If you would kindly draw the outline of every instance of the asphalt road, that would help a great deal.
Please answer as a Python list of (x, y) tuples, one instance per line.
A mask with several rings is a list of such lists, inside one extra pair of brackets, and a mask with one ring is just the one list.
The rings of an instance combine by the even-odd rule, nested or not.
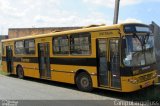
[[(89, 93), (78, 91), (78, 90), (75, 85), (61, 83), (50, 81), (35, 79), (31, 78), (19, 79), (14, 76), (8, 76), (0, 75), (0, 101), (0, 105), (6, 106), (5, 103), (16, 103), (20, 104), (24, 106), (29, 106), (29, 102), (30, 103), (32, 103), (30, 105), (41, 106), (54, 104), (55, 106), (61, 104), (59, 105), (71, 106), (71, 104), (75, 106), (76, 105), (81, 105), (86, 106), (90, 105), (94, 106), (107, 104), (111, 106), (113, 105), (115, 100), (117, 100), (117, 99), (103, 95), (95, 93)], [(92, 100), (98, 100), (96, 101), (92, 102), (94, 101)], [(102, 101), (102, 102), (100, 101), (101, 99)], [(21, 101), (16, 101), (19, 100)], [(70, 101), (65, 101), (68, 100)]]
[(11, 77), (0, 75), (0, 100), (4, 99), (15, 100), (107, 100), (113, 100), (114, 98), (107, 97), (91, 93), (82, 92), (77, 90), (76, 86), (68, 84), (59, 83), (59, 87), (58, 84), (58, 83), (50, 81), (39, 80), (39, 81), (35, 79), (30, 79), (28, 78), (24, 80), (23, 79), (19, 79), (15, 77)]
[[(50, 81), (43, 80), (30, 78), (20, 79), (19, 79), (14, 76), (8, 76), (0, 75), (0, 100), (25, 100), (24, 102), (28, 102), (26, 100), (42, 100), (44, 101), (43, 103), (47, 102), (45, 101), (43, 100), (53, 100), (49, 102), (51, 102), (56, 100), (56, 102), (59, 103), (66, 105), (67, 106), (66, 102), (59, 101), (59, 102), (57, 100), (69, 100), (73, 103), (75, 102), (74, 106), (75, 105), (82, 104), (85, 106), (85, 104), (89, 105), (88, 103), (90, 103), (90, 105), (97, 105), (104, 104), (105, 101), (107, 103), (105, 104), (112, 106), (115, 102), (116, 101), (125, 101), (142, 100), (146, 101), (150, 99), (153, 100), (160, 100), (157, 96), (159, 93), (160, 95), (160, 87), (158, 84), (156, 87), (152, 87), (154, 86), (142, 90), (131, 93), (122, 93), (105, 90), (97, 89), (93, 90), (93, 92), (89, 93), (78, 91), (77, 87), (74, 85), (61, 83)], [(34, 102), (37, 103), (41, 103), (37, 105), (39, 105), (42, 103), (38, 102)], [(85, 103), (86, 99), (88, 101)], [(93, 101), (94, 99), (94, 103)]]

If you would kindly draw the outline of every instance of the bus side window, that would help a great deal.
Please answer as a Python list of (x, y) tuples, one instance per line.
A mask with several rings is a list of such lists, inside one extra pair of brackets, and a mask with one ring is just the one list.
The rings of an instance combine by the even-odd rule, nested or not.
[(90, 55), (91, 53), (91, 35), (88, 33), (81, 33), (79, 34), (74, 34), (70, 36), (70, 41), (71, 45), (70, 43), (71, 47), (70, 46), (71, 49), (71, 54), (74, 55)]
[(15, 54), (24, 54), (24, 41), (16, 41), (15, 44)]
[(112, 39), (114, 40), (110, 40), (110, 58), (111, 66), (112, 74), (118, 75), (119, 76), (120, 72), (119, 74), (120, 62), (120, 54), (119, 50), (120, 52), (119, 47), (119, 40), (115, 39), (117, 40)]
[(69, 41), (68, 36), (64, 35), (66, 36), (54, 37), (53, 40), (53, 54), (58, 55), (65, 55), (69, 54)]
[(35, 41), (33, 40), (25, 40), (25, 54), (35, 54)]
[(20, 41), (16, 41), (15, 44), (15, 54), (35, 54), (35, 42), (32, 38), (32, 40), (30, 39), (31, 40)]

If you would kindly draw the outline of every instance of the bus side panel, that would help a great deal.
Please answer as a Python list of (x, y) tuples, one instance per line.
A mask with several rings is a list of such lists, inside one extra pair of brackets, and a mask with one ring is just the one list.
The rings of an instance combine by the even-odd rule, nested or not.
[(40, 78), (39, 72), (39, 68), (37, 63), (23, 63), (15, 62), (15, 69), (16, 71), (16, 67), (19, 65), (21, 65), (23, 69), (24, 73), (24, 77), (25, 76), (36, 78)]
[(98, 86), (98, 82), (97, 75), (91, 75), (93, 87), (97, 88)]
[(6, 61), (2, 61), (2, 70), (0, 71), (3, 71), (7, 73), (7, 65)]
[[(7, 64), (7, 62), (3, 60), (2, 63), (2, 70), (0, 70), (6, 73), (8, 73)], [(11, 67), (13, 67), (11, 75), (12, 74), (16, 74), (16, 70), (15, 72), (16, 68), (14, 67), (14, 63), (13, 61), (13, 66)]]
[[(80, 69), (86, 70), (90, 75), (92, 79), (93, 85), (93, 87), (97, 87), (97, 78), (96, 73), (97, 75), (96, 67), (81, 66), (61, 65), (57, 65), (53, 64), (51, 65), (52, 75), (51, 80), (62, 82), (68, 83), (75, 84), (74, 77), (75, 79), (75, 73)], [(91, 75), (94, 74), (96, 75)]]
[(73, 67), (75, 66), (67, 65), (60, 65), (52, 64), (51, 67), (52, 72), (51, 79), (51, 80), (56, 81), (68, 83), (74, 84), (74, 80), (75, 72), (73, 70), (75, 69)]
[(74, 75), (74, 73), (60, 72), (52, 71), (51, 74), (52, 78), (51, 76), (51, 80), (61, 82), (69, 83), (74, 84), (74, 80), (72, 80), (72, 78)]

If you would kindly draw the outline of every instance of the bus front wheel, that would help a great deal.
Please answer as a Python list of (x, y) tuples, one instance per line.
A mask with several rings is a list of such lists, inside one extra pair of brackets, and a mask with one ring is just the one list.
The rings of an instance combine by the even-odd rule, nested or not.
[(85, 72), (82, 72), (78, 74), (76, 78), (76, 82), (77, 86), (81, 91), (88, 92), (92, 91), (93, 87), (92, 85), (92, 81), (90, 75)]
[(24, 72), (22, 67), (20, 66), (18, 66), (17, 71), (18, 78), (23, 79), (24, 77)]

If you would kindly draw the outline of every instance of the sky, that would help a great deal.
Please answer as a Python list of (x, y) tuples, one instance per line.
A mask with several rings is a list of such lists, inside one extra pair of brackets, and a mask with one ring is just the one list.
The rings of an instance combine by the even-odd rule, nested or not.
[[(112, 25), (113, 21), (114, 11), (114, 4), (115, 0), (0, 0), (0, 35), (3, 35), (8, 34), (8, 28), (30, 28), (35, 27), (33, 28), (46, 27), (59, 27), (82, 26), (86, 26), (94, 24), (101, 24)], [(128, 22), (138, 22), (142, 23), (149, 24), (153, 21), (160, 25), (160, 0), (121, 0), (120, 5), (119, 19), (119, 23)]]

